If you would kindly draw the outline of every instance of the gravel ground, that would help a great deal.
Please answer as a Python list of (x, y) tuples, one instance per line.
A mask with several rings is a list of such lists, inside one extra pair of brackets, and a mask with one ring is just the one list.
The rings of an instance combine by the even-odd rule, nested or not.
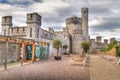
[(86, 68), (80, 65), (74, 65), (70, 66), (69, 63), (70, 65), (70, 57), (64, 55), (63, 57), (62, 55), (62, 60), (57, 61), (52, 57), (47, 60), (36, 62), (32, 64), (21, 66), (14, 68), (13, 68), (6, 70), (0, 71), (0, 80), (89, 80), (88, 66), (87, 68), (86, 66)]

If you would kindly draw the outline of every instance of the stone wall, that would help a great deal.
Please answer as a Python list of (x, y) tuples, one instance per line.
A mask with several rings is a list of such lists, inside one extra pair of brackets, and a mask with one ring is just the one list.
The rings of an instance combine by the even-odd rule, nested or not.
[[(13, 43), (9, 43), (8, 54), (7, 59), (8, 63), (12, 62), (17, 61), (17, 57), (18, 49), (18, 44)], [(5, 60), (6, 47), (6, 43), (4, 42), (0, 42), (0, 64), (3, 64)]]
[(4, 42), (0, 42), (0, 64), (3, 64), (4, 63), (5, 55), (4, 55), (6, 51), (6, 43)]

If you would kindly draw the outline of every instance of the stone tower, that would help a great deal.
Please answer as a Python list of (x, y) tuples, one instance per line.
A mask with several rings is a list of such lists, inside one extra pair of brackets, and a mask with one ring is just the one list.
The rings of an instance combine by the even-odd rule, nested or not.
[(88, 28), (88, 8), (82, 8), (81, 11), (81, 17), (83, 18), (75, 17), (67, 18), (66, 21), (66, 27), (68, 34), (69, 32), (70, 38), (70, 49), (71, 51), (69, 52), (74, 53), (82, 53), (81, 42), (85, 41), (89, 41)]
[(71, 51), (69, 52), (74, 53), (81, 53), (80, 45), (81, 41), (83, 41), (82, 27), (81, 23), (82, 25), (81, 21), (82, 23), (81, 18), (77, 17), (72, 17), (67, 19), (66, 20), (66, 27), (67, 31), (70, 35), (70, 49)]
[(12, 16), (3, 16), (2, 19), (2, 35), (9, 36), (10, 30), (10, 29), (12, 26)]
[(82, 28), (83, 34), (85, 38), (86, 41), (89, 41), (88, 28), (88, 8), (82, 8), (81, 11), (82, 23)]
[(41, 16), (39, 14), (35, 13), (30, 13), (28, 14), (27, 15), (27, 22), (26, 20), (27, 26), (27, 38), (30, 39), (35, 39), (37, 42), (39, 39), (40, 32), (41, 22)]

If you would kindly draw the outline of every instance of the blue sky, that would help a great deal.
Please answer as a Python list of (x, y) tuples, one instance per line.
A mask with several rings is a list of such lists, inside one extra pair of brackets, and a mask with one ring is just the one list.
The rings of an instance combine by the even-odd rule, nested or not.
[[(120, 34), (119, 36), (120, 28), (120, 0), (0, 0), (0, 25), (1, 23), (1, 17), (4, 16), (9, 15), (13, 16), (13, 25), (16, 26), (24, 26), (26, 25), (25, 20), (26, 22), (26, 15), (27, 13), (36, 12), (42, 15), (42, 28), (47, 29), (49, 28), (47, 27), (52, 27), (59, 30), (65, 27), (65, 19), (69, 17), (76, 16), (81, 17), (81, 8), (84, 7), (88, 7), (89, 9), (89, 33), (91, 37), (91, 38), (95, 38), (95, 36), (101, 36), (108, 39), (111, 37), (116, 37), (118, 41), (119, 39), (120, 41)], [(0, 26), (0, 33), (1, 31), (1, 24)]]

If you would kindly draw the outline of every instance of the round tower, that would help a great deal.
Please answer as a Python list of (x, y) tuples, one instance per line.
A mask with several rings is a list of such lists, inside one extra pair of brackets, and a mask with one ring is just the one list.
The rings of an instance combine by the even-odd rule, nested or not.
[(81, 9), (81, 13), (82, 21), (82, 28), (83, 34), (85, 38), (86, 41), (90, 40), (89, 39), (88, 35), (89, 37), (88, 32), (88, 8), (85, 7)]
[(10, 30), (11, 27), (12, 29), (12, 16), (3, 16), (2, 19), (2, 35), (9, 36)]

